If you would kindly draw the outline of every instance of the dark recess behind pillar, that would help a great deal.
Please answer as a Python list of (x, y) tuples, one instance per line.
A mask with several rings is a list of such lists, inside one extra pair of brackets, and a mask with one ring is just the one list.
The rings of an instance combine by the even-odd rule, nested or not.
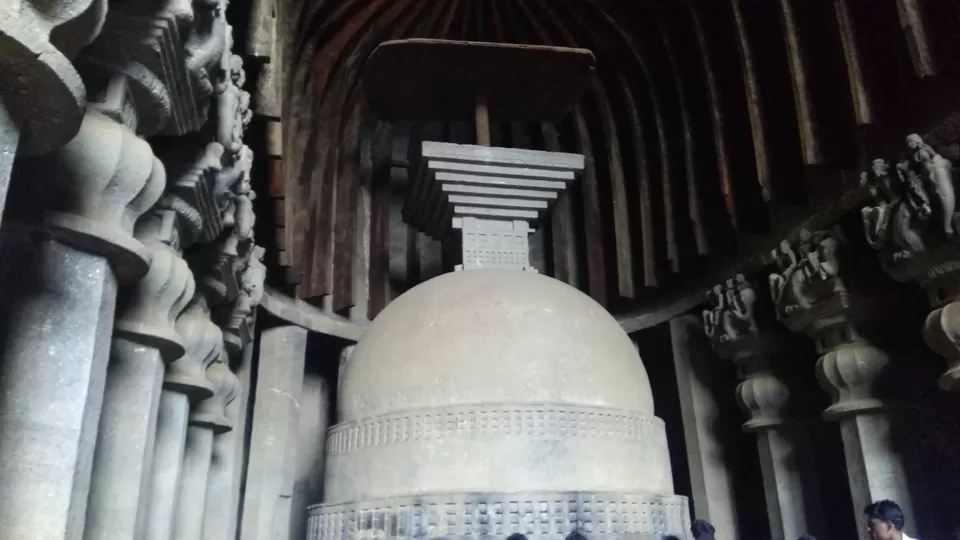
[(665, 424), (675, 493), (691, 498), (692, 491), (686, 447), (684, 437), (678, 387), (672, 359), (672, 351), (669, 324), (662, 324), (631, 335), (636, 343), (648, 375), (653, 393), (655, 415), (662, 419)]

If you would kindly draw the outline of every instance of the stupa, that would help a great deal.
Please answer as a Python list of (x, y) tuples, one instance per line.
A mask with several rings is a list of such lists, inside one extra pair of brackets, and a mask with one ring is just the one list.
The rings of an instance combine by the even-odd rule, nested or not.
[[(338, 399), (338, 423), (328, 431), (324, 503), (310, 508), (308, 540), (448, 538), (503, 538), (518, 531), (532, 539), (560, 539), (577, 530), (591, 539), (659, 539), (671, 534), (686, 539), (690, 524), (687, 498), (675, 495), (663, 422), (654, 415), (651, 388), (644, 366), (629, 337), (605, 309), (574, 287), (538, 273), (528, 263), (528, 234), (584, 166), (583, 155), (424, 141), (419, 172), (405, 214), (410, 223), (435, 236), (458, 230), (462, 240), (462, 264), (454, 271), (420, 284), (391, 303), (372, 323), (343, 370)], [(494, 57), (530, 55), (530, 46), (519, 52), (502, 45), (429, 42), (438, 55), (476, 54)], [(422, 39), (382, 44), (367, 64), (397, 65), (397, 57), (416, 52), (426, 64)], [(593, 65), (589, 51), (541, 48), (534, 55), (549, 56), (560, 66)], [(479, 111), (478, 131), (486, 129), (485, 111)], [(490, 140), (478, 132), (480, 143)]]

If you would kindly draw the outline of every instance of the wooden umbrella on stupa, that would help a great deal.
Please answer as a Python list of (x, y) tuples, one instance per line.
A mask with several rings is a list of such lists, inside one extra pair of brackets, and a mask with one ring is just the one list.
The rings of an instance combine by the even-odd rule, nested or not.
[(404, 211), (405, 221), (438, 239), (454, 228), (463, 231), (463, 268), (527, 266), (529, 225), (543, 217), (557, 198), (584, 168), (583, 155), (557, 152), (491, 147), (490, 122), (535, 122), (559, 120), (576, 105), (594, 78), (595, 56), (587, 49), (426, 39), (408, 39), (382, 43), (373, 52), (365, 65), (364, 94), (375, 116), (386, 121), (474, 121), (477, 145), (424, 141)]

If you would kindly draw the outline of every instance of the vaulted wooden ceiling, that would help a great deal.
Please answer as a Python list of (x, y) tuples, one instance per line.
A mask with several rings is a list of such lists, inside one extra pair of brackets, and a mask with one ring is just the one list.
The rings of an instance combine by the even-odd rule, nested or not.
[(593, 51), (597, 59), (597, 80), (574, 111), (557, 123), (504, 123), (493, 126), (493, 145), (576, 152), (588, 157), (584, 177), (556, 207), (544, 229), (545, 272), (581, 288), (616, 313), (656, 308), (705, 287), (731, 269), (764, 262), (759, 254), (811, 214), (825, 209), (858, 184), (860, 171), (872, 158), (900, 151), (906, 133), (926, 132), (957, 108), (956, 69), (947, 51), (957, 51), (960, 5), (947, 1), (881, 0), (693, 0), (667, 2), (611, 0), (292, 0), (281, 6), (286, 29), (283, 171), (272, 180), (277, 213), (279, 261), (302, 299), (330, 298), (330, 308), (340, 310), (363, 303), (371, 319), (394, 295), (430, 275), (425, 269), (450, 263), (443, 248), (429, 246), (391, 217), (391, 203), (402, 196), (409, 160), (421, 139), (472, 143), (473, 129), (458, 122), (416, 125), (380, 123), (367, 108), (360, 90), (365, 59), (383, 40), (422, 37), (583, 47)]

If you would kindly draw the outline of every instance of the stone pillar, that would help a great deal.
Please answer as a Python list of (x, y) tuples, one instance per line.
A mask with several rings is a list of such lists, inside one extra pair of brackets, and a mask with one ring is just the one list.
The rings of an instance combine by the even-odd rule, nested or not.
[(248, 412), (252, 404), (254, 393), (252, 385), (255, 349), (253, 342), (247, 344), (238, 359), (239, 361), (234, 370), (238, 378), (238, 396), (228, 410), (234, 410), (236, 416), (229, 418), (235, 418), (234, 429), (228, 435), (234, 438), (233, 457), (236, 466), (233, 471), (233, 487), (230, 497), (230, 504), (231, 514), (228, 540), (237, 540), (239, 532), (240, 510), (242, 498), (244, 494), (244, 480), (246, 476), (248, 450), (247, 445), (248, 435), (251, 429), (249, 423)]
[(179, 540), (201, 540), (207, 515), (207, 491), (214, 449), (214, 437), (231, 429), (225, 414), (226, 403), (232, 400), (236, 391), (236, 379), (224, 362), (226, 355), (221, 344), (216, 354), (219, 359), (206, 369), (208, 379), (214, 391), (213, 395), (195, 405), (191, 414), (187, 432), (182, 473), (174, 531), (174, 539)]
[(179, 491), (189, 411), (189, 399), (185, 394), (163, 388), (159, 406), (154, 452), (151, 472), (149, 506), (145, 534), (146, 540), (168, 540), (172, 538), (173, 523), (176, 507), (176, 498)]
[[(238, 467), (236, 449), (238, 434), (243, 434), (237, 427), (244, 411), (239, 407), (241, 391), (237, 377), (223, 364), (217, 362), (208, 371), (215, 369), (219, 372), (216, 376), (222, 377), (227, 388), (221, 419), (211, 416), (207, 423), (215, 433), (205, 498), (202, 536), (203, 540), (234, 540), (236, 535), (231, 535), (231, 531), (235, 529), (234, 493), (240, 489), (239, 482), (235, 482), (235, 472)], [(201, 404), (212, 408), (212, 397)], [(220, 392), (215, 397), (219, 400), (224, 392)]]
[(163, 361), (174, 361), (184, 354), (183, 342), (175, 328), (175, 320), (194, 294), (194, 279), (185, 261), (162, 238), (163, 224), (173, 217), (171, 211), (161, 210), (141, 219), (136, 232), (151, 252), (151, 268), (142, 280), (121, 295), (120, 312), (115, 328), (95, 456), (84, 540), (138, 540), (143, 538), (148, 508), (149, 482), (164, 370)]
[(177, 333), (183, 337), (186, 352), (181, 358), (169, 364), (164, 377), (158, 419), (151, 479), (149, 511), (145, 539), (150, 540), (170, 540), (173, 536), (176, 513), (183, 475), (185, 449), (187, 442), (190, 403), (207, 399), (213, 395), (213, 389), (205, 374), (206, 367), (220, 356), (223, 346), (222, 334), (219, 328), (210, 321), (205, 299), (200, 294), (196, 294), (187, 308), (176, 321)]
[(307, 538), (308, 506), (322, 502), (326, 435), (326, 431), (329, 424), (330, 398), (326, 381), (319, 375), (308, 373), (304, 378), (301, 401), (296, 457), (295, 484), (292, 501), (292, 511), (290, 525), (290, 537), (297, 539)]
[(720, 531), (732, 538), (739, 538), (739, 526), (736, 510), (734, 475), (728, 462), (733, 450), (716, 428), (720, 414), (717, 403), (709, 386), (710, 379), (707, 373), (712, 355), (695, 316), (683, 316), (670, 321), (671, 338), (679, 393), (692, 490), (693, 514), (698, 519), (707, 519)]
[[(839, 424), (843, 442), (852, 499), (858, 519), (859, 530), (866, 531), (866, 520), (861, 512), (865, 506), (876, 500), (889, 499), (897, 501), (907, 516), (913, 516), (914, 523), (908, 523), (908, 531), (915, 534), (916, 516), (913, 507), (913, 497), (903, 454), (903, 443), (893, 429), (897, 413), (875, 395), (873, 387), (891, 362), (886, 353), (854, 333), (847, 339), (823, 343), (824, 352), (817, 364), (818, 377), (822, 386), (834, 397), (834, 403), (824, 412), (824, 417)], [(861, 538), (868, 539), (865, 533), (861, 531)]]
[(817, 475), (811, 464), (812, 450), (809, 438), (792, 419), (785, 419), (791, 393), (783, 378), (784, 366), (775, 365), (774, 356), (780, 349), (780, 338), (770, 323), (775, 316), (771, 309), (767, 318), (757, 316), (757, 290), (742, 274), (714, 288), (710, 292), (711, 307), (703, 312), (704, 329), (719, 357), (730, 359), (735, 363), (742, 380), (735, 390), (738, 403), (751, 416), (743, 425), (743, 431), (756, 433), (771, 539), (776, 540), (795, 539), (805, 534), (826, 535), (815, 489)]
[(884, 381), (890, 374), (890, 357), (863, 334), (864, 330), (882, 328), (885, 303), (891, 300), (861, 288), (850, 278), (854, 273), (852, 255), (847, 253), (838, 233), (823, 231), (811, 234), (805, 231), (794, 245), (785, 242), (777, 253), (782, 273), (771, 275), (770, 282), (778, 316), (789, 329), (809, 335), (814, 340), (821, 355), (817, 364), (817, 376), (822, 387), (832, 395), (833, 403), (823, 413), (824, 418), (838, 424), (842, 436), (851, 496), (859, 532), (863, 540), (868, 540), (862, 509), (871, 502), (880, 499), (892, 499), (899, 503), (907, 516), (915, 516), (909, 481), (901, 452), (903, 448), (891, 428), (898, 410), (882, 390)]
[(134, 220), (156, 201), (164, 185), (163, 169), (148, 145), (127, 126), (94, 108), (85, 115), (78, 134), (63, 147), (40, 158), (23, 161), (23, 183), (16, 184), (17, 211), (8, 212), (13, 221), (33, 222), (38, 205), (44, 205), (42, 233), (34, 222), (28, 231), (9, 226), (3, 235), (0, 258), (4, 260), (0, 301), (4, 306), (2, 333), (3, 348), (0, 372), (0, 454), (5, 458), (0, 472), (0, 538), (78, 539), (83, 533), (93, 456), (108, 364), (118, 284), (133, 283), (147, 272), (149, 253), (132, 235)]
[(303, 383), (307, 330), (293, 326), (282, 326), (265, 330), (261, 333), (253, 417), (240, 539), (245, 540), (264, 540), (276, 538), (279, 531), (285, 531), (289, 528), (295, 452), (289, 450), (296, 447), (300, 412), (300, 397)]

